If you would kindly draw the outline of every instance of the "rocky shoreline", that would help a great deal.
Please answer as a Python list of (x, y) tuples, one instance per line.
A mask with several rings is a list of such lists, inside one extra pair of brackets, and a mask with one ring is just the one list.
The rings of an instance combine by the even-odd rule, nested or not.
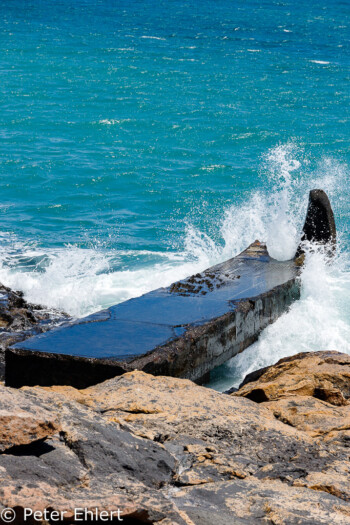
[(263, 523), (280, 524), (345, 524), (350, 522), (350, 356), (333, 351), (297, 354), (255, 374), (235, 393), (227, 395), (197, 385), (189, 380), (149, 375), (140, 371), (131, 372), (83, 390), (63, 386), (10, 388), (1, 385), (0, 436), (0, 511), (6, 507), (14, 507), (18, 518), (12, 523), (23, 523), (23, 508), (32, 508), (41, 511), (47, 508), (65, 512), (65, 523), (75, 523), (74, 512), (75, 507), (120, 512), (125, 523), (219, 525)]
[[(38, 368), (38, 362), (12, 361), (12, 383), (8, 381), (10, 360), (6, 364), (6, 381), (17, 389), (0, 382), (0, 523), (39, 525), (120, 522), (127, 524), (194, 525), (245, 525), (259, 523), (279, 525), (350, 524), (350, 356), (332, 350), (298, 354), (247, 376), (238, 390), (222, 393), (197, 385), (189, 379), (180, 379), (170, 366), (178, 353), (189, 359), (188, 370), (197, 369), (197, 375), (183, 375), (195, 380), (206, 370), (201, 360), (193, 360), (193, 341), (211, 351), (202, 354), (206, 366), (211, 357), (227, 358), (235, 340), (235, 353), (242, 350), (297, 297), (297, 293), (284, 296), (278, 308), (279, 295), (254, 315), (255, 301), (250, 300), (240, 327), (223, 324), (216, 309), (213, 322), (202, 341), (197, 324), (188, 334), (182, 354), (177, 347), (166, 354), (161, 346), (155, 356), (151, 353), (150, 364), (162, 360), (171, 364), (158, 370), (142, 365), (142, 356), (134, 367), (109, 375), (93, 375), (94, 381), (85, 382), (81, 359), (74, 370), (75, 380), (67, 383), (60, 380), (72, 376), (72, 360), (67, 360), (67, 367), (57, 381), (57, 360), (51, 359), (51, 370)], [(3, 352), (9, 357), (14, 352), (7, 347), (70, 320), (66, 314), (27, 303), (21, 294), (0, 285), (0, 375), (4, 372)], [(309, 209), (304, 228), (305, 240), (329, 241), (335, 246), (335, 225), (328, 199), (319, 189), (310, 193)], [(81, 345), (92, 344), (92, 338), (83, 338), (64, 339), (60, 349), (71, 352), (76, 340)], [(168, 293), (185, 295), (183, 282)], [(300, 249), (292, 266), (302, 264), (303, 255)], [(107, 314), (103, 312), (92, 319), (101, 324)], [(25, 381), (17, 382), (19, 362)], [(282, 286), (295, 286), (295, 274)], [(111, 339), (114, 346), (121, 332), (116, 331)], [(142, 347), (143, 339), (133, 333), (134, 338)], [(249, 324), (254, 328), (251, 333), (244, 332)], [(195, 286), (190, 277), (184, 284)], [(186, 294), (199, 291), (185, 288)], [(229, 261), (217, 267), (221, 271)], [(227, 326), (233, 330), (226, 335)]]

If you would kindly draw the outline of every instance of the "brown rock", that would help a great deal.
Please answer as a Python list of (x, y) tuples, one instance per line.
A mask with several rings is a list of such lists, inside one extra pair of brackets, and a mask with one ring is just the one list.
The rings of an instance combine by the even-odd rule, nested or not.
[(284, 423), (309, 433), (313, 437), (321, 436), (323, 437), (332, 432), (346, 430), (350, 429), (350, 405), (342, 406), (335, 406), (329, 403), (310, 396), (295, 396), (288, 398), (282, 398), (277, 400), (264, 403), (264, 405), (272, 411), (275, 417)]
[(289, 358), (281, 359), (276, 365), (263, 369), (263, 373), (257, 379), (243, 385), (238, 392), (234, 393), (235, 396), (243, 396), (259, 403), (296, 395), (303, 396), (311, 396), (337, 406), (347, 405), (350, 397), (350, 356), (333, 351), (321, 352), (301, 353)]
[(280, 360), (277, 364), (255, 374), (256, 380), (248, 382), (233, 395), (237, 397), (241, 396), (255, 400), (262, 405), (270, 409), (277, 420), (306, 433), (315, 439), (315, 443), (328, 447), (328, 451), (338, 456), (334, 463), (334, 469), (338, 472), (337, 476), (331, 477), (326, 472), (311, 472), (303, 479), (297, 482), (297, 486), (306, 486), (315, 490), (324, 491), (346, 499), (350, 496), (345, 495), (343, 484), (347, 484), (350, 470), (348, 459), (343, 462), (340, 458), (347, 458), (350, 445), (350, 356), (333, 351), (296, 354), (292, 357)]
[(23, 523), (23, 508), (29, 508), (41, 511), (48, 509), (66, 512), (67, 519), (73, 514), (75, 508), (96, 508), (109, 511), (120, 509), (125, 523), (177, 523), (181, 525), (186, 523), (170, 501), (165, 498), (160, 489), (172, 480), (175, 470), (175, 459), (161, 445), (138, 437), (120, 429), (120, 426), (81, 404), (67, 399), (62, 395), (36, 388), (18, 390), (6, 388), (8, 402), (12, 396), (12, 403), (15, 407), (23, 405), (30, 415), (35, 410), (39, 413), (49, 411), (52, 418), (57, 417), (60, 425), (55, 434), (44, 440), (36, 441), (28, 445), (19, 444), (0, 455), (0, 508), (16, 507), (17, 523)]
[(12, 447), (23, 445), (27, 445), (33, 442), (47, 438), (58, 432), (57, 415), (43, 409), (39, 409), (28, 402), (24, 393), (11, 390), (0, 384), (0, 453)]

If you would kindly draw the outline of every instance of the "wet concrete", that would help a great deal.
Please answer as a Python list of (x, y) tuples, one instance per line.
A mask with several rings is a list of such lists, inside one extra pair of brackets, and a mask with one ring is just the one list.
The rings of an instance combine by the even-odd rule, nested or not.
[(278, 262), (269, 256), (265, 245), (257, 241), (240, 255), (203, 272), (123, 303), (17, 344), (6, 351), (6, 384), (10, 386), (65, 384), (82, 388), (132, 369), (139, 369), (158, 375), (169, 375), (188, 378), (199, 382), (212, 370), (254, 342), (263, 328), (278, 318), (300, 295), (297, 266), (294, 261)]

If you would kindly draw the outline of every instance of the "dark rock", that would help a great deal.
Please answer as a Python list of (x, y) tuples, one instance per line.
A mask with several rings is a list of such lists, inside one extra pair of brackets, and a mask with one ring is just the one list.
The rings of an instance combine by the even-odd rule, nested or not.
[(258, 369), (246, 375), (245, 377), (239, 386), (239, 388), (240, 388), (246, 384), (256, 380), (259, 379), (260, 376), (264, 374), (264, 372), (270, 367), (263, 367), (265, 368)]
[(295, 258), (299, 258), (304, 252), (303, 244), (307, 241), (328, 246), (328, 251), (329, 255), (334, 255), (336, 247), (336, 229), (333, 211), (327, 195), (323, 190), (316, 189), (311, 191), (310, 190), (307, 214), (303, 229), (303, 234), (301, 239), (301, 243), (298, 248), (296, 253)]
[(44, 332), (71, 318), (67, 314), (51, 309), (45, 309), (41, 306), (28, 303), (24, 300), (22, 292), (14, 291), (0, 284), (0, 380), (4, 379), (5, 371), (5, 352), (8, 347), (14, 344)]
[(231, 387), (231, 388), (223, 392), (223, 394), (229, 395), (237, 391), (239, 389), (236, 387)]
[(347, 524), (349, 505), (337, 505), (337, 498), (331, 495), (314, 491), (291, 487), (286, 487), (284, 483), (277, 481), (270, 481), (263, 485), (255, 478), (241, 480), (237, 479), (224, 482), (191, 487), (175, 493), (173, 497), (179, 509), (185, 512), (195, 525), (229, 525), (276, 524), (301, 525), (312, 525)]

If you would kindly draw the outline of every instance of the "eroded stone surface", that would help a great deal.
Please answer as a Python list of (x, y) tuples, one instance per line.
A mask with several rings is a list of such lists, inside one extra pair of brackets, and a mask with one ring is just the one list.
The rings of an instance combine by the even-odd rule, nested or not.
[[(136, 370), (84, 390), (61, 386), (49, 387), (25, 387), (19, 390), (2, 387), (1, 394), (7, 405), (31, 414), (48, 414), (57, 427), (54, 432), (38, 439), (32, 438), (11, 449), (10, 442), (3, 439), (0, 457), (0, 506), (17, 506), (19, 510), (24, 507), (33, 507), (40, 510), (48, 507), (73, 513), (74, 507), (120, 508), (127, 523), (186, 524), (190, 525), (268, 523), (283, 524), (348, 523), (350, 515), (350, 479), (347, 416), (348, 404), (332, 404), (309, 395), (292, 394), (292, 381), (279, 377), (287, 371), (279, 364), (268, 371), (268, 377), (285, 384), (285, 390), (269, 402), (257, 403), (244, 397), (245, 387), (235, 395), (229, 396), (196, 385), (190, 381), (167, 377), (155, 377)], [(304, 372), (296, 375), (295, 383), (300, 386), (301, 376), (307, 377), (309, 358), (309, 381), (318, 369), (322, 378), (341, 391), (346, 401), (346, 377), (349, 367), (347, 356), (335, 353), (321, 353), (288, 361), (285, 366), (303, 367)]]
[(256, 400), (263, 406), (269, 408), (277, 419), (293, 427), (303, 431), (324, 444), (330, 444), (345, 450), (350, 449), (350, 356), (333, 351), (325, 352), (303, 353), (281, 360), (275, 365), (255, 374), (256, 380), (245, 384), (232, 396), (242, 396)]
[(252, 377), (253, 381), (248, 382), (244, 381), (243, 385), (235, 395), (243, 396), (258, 402), (272, 401), (284, 397), (297, 396), (310, 396), (329, 403), (334, 406), (347, 406), (350, 398), (350, 356), (334, 351), (321, 352), (301, 353), (291, 357), (282, 359), (275, 365), (262, 370), (262, 374), (256, 371)]
[(267, 480), (262, 484), (260, 480), (252, 478), (241, 480), (237, 479), (210, 485), (202, 485), (176, 491), (172, 496), (178, 507), (184, 510), (193, 523), (197, 525), (228, 525), (243, 525), (262, 524), (285, 525), (322, 525), (336, 524), (344, 525), (349, 523), (350, 512), (349, 505), (340, 503), (338, 499), (331, 495), (287, 486), (281, 481)]
[(39, 440), (46, 439), (54, 434), (59, 430), (57, 415), (48, 410), (38, 408), (28, 399), (24, 393), (20, 393), (14, 392), (0, 384), (0, 453), (17, 446), (22, 445), (28, 445)]

